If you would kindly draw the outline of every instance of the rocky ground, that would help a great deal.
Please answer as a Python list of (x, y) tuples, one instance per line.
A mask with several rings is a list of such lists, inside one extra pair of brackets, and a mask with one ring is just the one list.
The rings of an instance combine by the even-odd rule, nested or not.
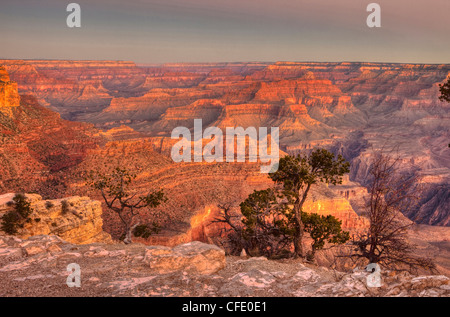
[[(350, 273), (344, 273), (304, 263), (299, 260), (268, 260), (264, 258), (226, 257), (222, 250), (214, 246), (197, 242), (193, 242), (172, 248), (140, 245), (104, 244), (77, 245), (68, 243), (57, 237), (42, 235), (23, 240), (15, 237), (0, 236), (0, 296), (151, 296), (178, 297), (183, 296), (206, 297), (239, 296), (297, 297), (314, 296), (336, 296), (340, 297), (357, 296), (450, 296), (450, 279), (444, 275), (422, 276), (414, 276), (407, 273), (381, 272), (381, 287), (368, 287), (368, 280), (370, 273), (356, 269)], [(77, 263), (81, 269), (81, 287), (70, 287), (66, 284), (69, 273), (66, 268), (70, 263)]]

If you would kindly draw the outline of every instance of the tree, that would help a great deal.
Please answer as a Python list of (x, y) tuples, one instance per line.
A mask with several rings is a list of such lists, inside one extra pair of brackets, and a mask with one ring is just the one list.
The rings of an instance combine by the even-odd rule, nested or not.
[(294, 229), (292, 225), (292, 211), (287, 204), (279, 200), (281, 197), (271, 188), (265, 190), (255, 191), (243, 202), (240, 204), (241, 212), (243, 216), (242, 222), (244, 226), (242, 233), (244, 239), (249, 242), (248, 251), (257, 250), (259, 255), (265, 255), (269, 257), (280, 254), (280, 252), (286, 251), (288, 245), (291, 245)]
[(317, 149), (308, 156), (286, 156), (280, 159), (279, 163), (279, 167), (277, 171), (269, 175), (274, 182), (282, 186), (283, 193), (293, 204), (293, 213), (292, 220), (294, 227), (294, 255), (303, 257), (303, 249), (302, 242), (304, 230), (304, 225), (301, 217), (303, 206), (308, 196), (311, 186), (319, 182), (336, 185), (342, 183), (342, 176), (349, 171), (349, 163), (339, 154), (336, 159), (334, 154), (324, 149)]
[[(104, 201), (107, 207), (118, 215), (123, 224), (125, 229), (121, 238), (127, 244), (132, 242), (132, 233), (136, 236), (147, 237), (153, 233), (157, 233), (160, 229), (156, 220), (149, 224), (141, 224), (141, 210), (149, 210), (158, 206), (167, 200), (162, 190), (154, 191), (141, 195), (136, 191), (130, 189), (131, 185), (137, 176), (124, 168), (116, 167), (109, 175), (101, 172), (91, 171), (86, 178), (88, 185), (95, 190), (99, 190)], [(158, 214), (152, 214), (153, 218), (158, 218)]]
[(448, 77), (447, 82), (439, 85), (440, 89), (440, 91), (441, 95), (440, 95), (439, 99), (444, 102), (445, 101), (450, 102), (450, 77)]
[(2, 219), (1, 228), (4, 232), (8, 234), (13, 235), (17, 234), (18, 228), (22, 228), (26, 222), (31, 222), (29, 217), (33, 211), (30, 203), (27, 199), (25, 195), (21, 194), (16, 194), (13, 198), (13, 202), (14, 208), (4, 214), (1, 218)]
[(369, 196), (366, 208), (369, 221), (369, 227), (366, 232), (353, 238), (352, 244), (357, 247), (356, 252), (350, 256), (356, 258), (365, 258), (370, 263), (375, 263), (393, 270), (398, 270), (406, 268), (410, 271), (415, 271), (419, 268), (434, 270), (435, 266), (431, 260), (414, 255), (414, 250), (407, 239), (408, 229), (414, 224), (405, 220), (402, 214), (414, 205), (418, 200), (417, 192), (411, 192), (410, 187), (417, 183), (417, 179), (409, 175), (401, 175), (398, 169), (399, 159), (386, 155), (381, 152), (376, 152), (369, 171), (370, 179)]
[(243, 228), (241, 220), (241, 216), (237, 215), (232, 212), (232, 204), (219, 204), (218, 207), (220, 210), (220, 216), (213, 219), (209, 225), (214, 224), (221, 224), (224, 226), (218, 229), (218, 233), (215, 238), (215, 243), (219, 244), (228, 254), (235, 255), (239, 255), (243, 249), (248, 250), (248, 245), (246, 241), (243, 237)]
[(350, 239), (350, 235), (348, 231), (343, 231), (341, 227), (342, 222), (335, 217), (331, 215), (324, 216), (316, 213), (310, 213), (302, 212), (302, 221), (305, 227), (305, 231), (309, 233), (313, 241), (311, 245), (311, 252), (307, 254), (308, 260), (313, 261), (315, 256), (316, 251), (324, 248), (326, 242), (334, 244), (341, 244), (345, 243)]
[[(441, 94), (439, 98), (443, 103), (445, 101), (450, 102), (450, 77), (448, 77), (446, 83), (442, 84), (439, 85)], [(450, 144), (448, 144), (448, 147), (450, 147)]]

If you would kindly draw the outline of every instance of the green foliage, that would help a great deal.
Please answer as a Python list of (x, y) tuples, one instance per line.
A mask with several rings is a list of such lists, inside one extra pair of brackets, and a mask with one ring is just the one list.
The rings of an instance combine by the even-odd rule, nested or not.
[(325, 149), (317, 149), (308, 156), (286, 156), (280, 159), (279, 163), (279, 167), (276, 172), (269, 174), (270, 178), (275, 182), (283, 185), (284, 190), (290, 193), (298, 198), (299, 191), (306, 186), (321, 182), (334, 185), (342, 183), (342, 176), (349, 171), (350, 164), (339, 154), (335, 159), (335, 155)]
[[(271, 188), (266, 190), (254, 191), (244, 202), (240, 204), (242, 216), (242, 222), (244, 226), (242, 233), (244, 239), (250, 242), (249, 246), (260, 255), (264, 255), (270, 257), (278, 256), (286, 253), (292, 246), (296, 232), (293, 219), (294, 217), (292, 206), (284, 197)], [(313, 213), (308, 213), (302, 212), (301, 216), (305, 232), (309, 233), (314, 242), (311, 245), (312, 250), (308, 255), (309, 260), (313, 260), (316, 251), (322, 249), (327, 242), (333, 244), (342, 244), (348, 241), (350, 237), (349, 232), (341, 230), (341, 221), (331, 215), (324, 216)]]
[(14, 209), (4, 214), (1, 219), (2, 221), (1, 228), (5, 233), (13, 235), (18, 233), (18, 228), (23, 228), (23, 225), (31, 221), (29, 217), (33, 211), (31, 205), (23, 194), (16, 194), (13, 199)]
[(242, 231), (243, 238), (249, 242), (249, 251), (261, 255), (265, 255), (271, 257), (277, 255), (291, 243), (294, 230), (291, 223), (292, 212), (286, 205), (280, 202), (276, 192), (270, 188), (265, 190), (255, 191), (244, 201), (240, 204), (241, 212), (243, 216), (242, 221), (244, 227)]
[(304, 224), (304, 228), (309, 234), (313, 240), (311, 253), (309, 255), (310, 260), (313, 260), (316, 250), (324, 249), (323, 248), (326, 242), (334, 244), (342, 244), (346, 242), (350, 239), (350, 233), (341, 229), (341, 224), (342, 222), (335, 217), (331, 215), (324, 216), (314, 213), (310, 213), (302, 212), (302, 220)]
[(325, 149), (318, 149), (313, 151), (309, 156), (286, 156), (280, 159), (279, 163), (279, 167), (277, 171), (268, 175), (276, 184), (281, 185), (281, 190), (286, 202), (293, 205), (293, 213), (289, 220), (293, 224), (294, 230), (294, 247), (296, 256), (303, 256), (303, 250), (302, 241), (304, 229), (304, 225), (301, 218), (303, 206), (308, 196), (311, 186), (319, 182), (335, 185), (342, 183), (342, 179), (344, 174), (349, 172), (350, 164), (340, 155), (336, 156)]
[(137, 225), (133, 231), (133, 235), (136, 237), (141, 237), (145, 239), (149, 238), (152, 234), (159, 233), (161, 229), (157, 223), (152, 223), (151, 227), (147, 224)]
[(445, 101), (450, 102), (450, 77), (448, 77), (447, 82), (439, 85), (440, 89), (441, 96), (438, 98), (442, 101)]

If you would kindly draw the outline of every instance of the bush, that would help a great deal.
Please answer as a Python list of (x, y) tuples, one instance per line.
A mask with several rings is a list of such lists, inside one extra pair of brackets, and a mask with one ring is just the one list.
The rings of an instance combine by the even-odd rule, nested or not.
[(145, 224), (136, 226), (134, 230), (133, 231), (133, 235), (136, 237), (141, 237), (145, 239), (149, 238), (152, 234), (157, 233), (161, 230), (160, 229), (159, 226), (155, 223), (150, 227), (149, 225)]
[(48, 210), (49, 209), (55, 206), (54, 205), (51, 201), (46, 201), (45, 206)]
[(324, 248), (326, 242), (333, 244), (342, 244), (346, 242), (350, 239), (350, 235), (348, 231), (343, 231), (341, 227), (342, 222), (335, 217), (331, 215), (326, 216), (315, 213), (310, 213), (302, 212), (302, 220), (304, 224), (305, 228), (305, 232), (308, 232), (313, 240), (311, 247), (311, 251), (307, 255), (307, 261), (314, 261), (316, 251)]
[(28, 223), (32, 220), (29, 217), (33, 211), (30, 204), (26, 199), (25, 195), (21, 194), (16, 194), (13, 199), (14, 209), (4, 214), (1, 218), (2, 222), (1, 224), (1, 228), (4, 232), (8, 234), (13, 235), (17, 234), (19, 228), (23, 228), (24, 223)]
[(65, 213), (69, 212), (69, 203), (65, 200), (64, 200), (61, 202), (62, 214), (67, 214)]

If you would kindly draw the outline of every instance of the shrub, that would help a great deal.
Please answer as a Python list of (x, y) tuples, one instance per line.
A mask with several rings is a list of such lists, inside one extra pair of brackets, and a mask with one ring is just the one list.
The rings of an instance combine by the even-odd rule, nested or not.
[(302, 220), (305, 226), (305, 231), (309, 233), (313, 241), (311, 245), (311, 251), (307, 255), (307, 261), (314, 261), (316, 251), (324, 248), (326, 242), (333, 244), (342, 244), (346, 242), (350, 239), (350, 235), (348, 231), (343, 231), (341, 227), (342, 222), (335, 217), (331, 215), (326, 216), (315, 213), (310, 213), (302, 212)]
[(65, 200), (64, 200), (61, 202), (62, 214), (67, 214), (65, 213), (69, 212), (69, 203)]
[(149, 238), (152, 234), (157, 233), (161, 230), (160, 229), (159, 226), (155, 223), (153, 223), (151, 227), (149, 225), (145, 224), (136, 226), (134, 230), (133, 231), (133, 235), (136, 237), (141, 237), (145, 239)]
[(45, 206), (48, 210), (49, 209), (55, 206), (54, 205), (51, 201), (46, 201)]

